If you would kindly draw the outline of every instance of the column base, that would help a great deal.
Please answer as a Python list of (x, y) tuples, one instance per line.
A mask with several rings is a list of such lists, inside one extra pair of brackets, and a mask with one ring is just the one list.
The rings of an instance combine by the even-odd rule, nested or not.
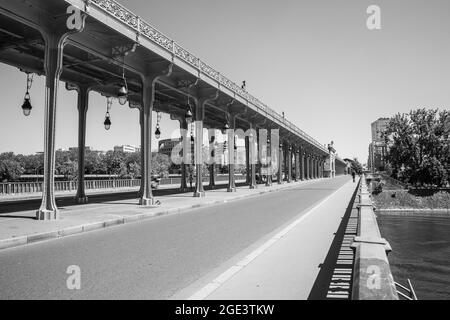
[(258, 187), (255, 185), (251, 185), (250, 184), (249, 189), (255, 189)]
[(77, 196), (75, 199), (78, 204), (87, 204), (88, 202), (88, 197), (86, 196)]
[(205, 193), (204, 191), (200, 191), (199, 193), (199, 191), (195, 191), (193, 195), (195, 197), (196, 197), (200, 198), (205, 197)]
[(182, 193), (184, 193), (189, 191), (189, 188), (187, 187), (182, 187), (178, 190)]
[(144, 206), (153, 207), (157, 207), (160, 203), (157, 201), (155, 201), (155, 198), (140, 198), (139, 201), (139, 205)]
[(38, 210), (36, 213), (36, 220), (44, 221), (59, 220), (59, 214), (58, 210), (54, 209), (56, 210)]
[(236, 192), (236, 187), (228, 187), (227, 190), (227, 192)]

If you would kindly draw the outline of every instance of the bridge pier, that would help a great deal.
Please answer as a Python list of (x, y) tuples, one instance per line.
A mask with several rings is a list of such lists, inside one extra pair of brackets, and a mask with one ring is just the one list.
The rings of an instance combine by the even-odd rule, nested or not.
[(195, 103), (196, 104), (195, 111), (195, 129), (194, 152), (194, 160), (196, 173), (194, 197), (205, 197), (205, 192), (203, 186), (202, 172), (203, 164), (202, 154), (203, 136), (203, 131), (204, 109), (204, 101), (200, 102), (196, 100)]
[(235, 132), (236, 126), (236, 118), (239, 114), (243, 113), (241, 108), (237, 107), (238, 106), (233, 106), (234, 100), (229, 104), (227, 106), (227, 117), (229, 120), (229, 128), (227, 131), (228, 138), (229, 170), (229, 179), (227, 191), (230, 192), (236, 192), (235, 177), (236, 150), (235, 141), (236, 136)]
[(140, 195), (139, 204), (143, 206), (151, 206), (155, 204), (151, 186), (151, 164), (152, 156), (151, 152), (152, 140), (151, 138), (152, 134), (152, 113), (154, 105), (155, 96), (155, 83), (159, 76), (160, 75), (151, 74), (151, 75), (142, 75), (142, 101), (143, 123), (143, 144), (141, 148), (144, 157), (144, 161), (141, 166), (141, 176), (142, 194)]
[(284, 160), (283, 157), (283, 146), (282, 142), (279, 143), (278, 160), (277, 162), (278, 166), (277, 184), (282, 184), (283, 182), (283, 168), (282, 164)]
[(310, 180), (310, 157), (309, 152), (306, 156), (306, 180)]
[(78, 171), (77, 192), (75, 198), (76, 202), (80, 204), (84, 204), (88, 203), (88, 198), (85, 192), (85, 151), (86, 129), (86, 123), (87, 113), (89, 101), (89, 94), (91, 87), (85, 84), (76, 85), (72, 87), (70, 84), (66, 84), (66, 88), (69, 90), (77, 90), (78, 120)]
[(215, 151), (214, 147), (215, 139), (215, 131), (214, 129), (210, 129), (208, 130), (209, 140), (209, 149), (210, 161), (211, 159), (209, 166), (209, 188), (214, 190), (215, 186)]
[(311, 175), (313, 180), (316, 179), (315, 172), (315, 155), (312, 155), (311, 160)]
[(290, 143), (289, 143), (287, 147), (287, 183), (291, 183), (292, 181), (292, 147)]
[(60, 34), (47, 30), (43, 34), (45, 41), (44, 68), (46, 77), (44, 125), (45, 129), (44, 136), (44, 171), (42, 201), (40, 207), (36, 213), (36, 220), (55, 220), (59, 219), (59, 214), (54, 195), (55, 157), (55, 142), (56, 120), (57, 98), (59, 80), (63, 69), (63, 54), (64, 48), (67, 38), (71, 33), (80, 32), (84, 27), (84, 17), (80, 28), (72, 31), (67, 30), (65, 22), (51, 26), (52, 29), (59, 30)]
[(250, 184), (250, 169), (249, 150), (249, 138), (250, 137), (246, 136), (244, 138), (245, 160), (246, 176), (246, 184)]
[(266, 153), (267, 171), (266, 186), (272, 186), (273, 182), (272, 181), (272, 172), (273, 158), (272, 160), (273, 151), (271, 147), (272, 143), (272, 130), (267, 130), (267, 140)]
[(305, 179), (305, 155), (303, 147), (301, 147), (300, 154), (300, 178), (303, 182)]
[(255, 139), (256, 135), (255, 129), (254, 129), (252, 124), (250, 122), (250, 134), (247, 138), (248, 144), (248, 162), (250, 167), (249, 178), (249, 188), (254, 190), (257, 186), (256, 181), (256, 172), (257, 152), (257, 148)]
[(188, 123), (184, 115), (178, 114), (171, 114), (170, 118), (179, 122), (181, 145), (182, 143), (182, 152), (180, 168), (181, 169), (181, 173), (180, 192), (185, 192), (188, 190), (187, 185), (187, 176), (186, 163), (189, 163), (190, 156), (188, 151), (190, 148), (190, 142), (188, 138)]
[(314, 179), (318, 179), (318, 163), (317, 156), (315, 156), (314, 159)]

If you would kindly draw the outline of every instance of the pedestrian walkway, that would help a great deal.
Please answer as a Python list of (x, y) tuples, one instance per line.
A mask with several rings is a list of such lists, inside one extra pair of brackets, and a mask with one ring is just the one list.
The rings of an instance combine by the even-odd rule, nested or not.
[[(42, 192), (31, 192), (29, 193), (4, 194), (0, 194), (0, 204), (6, 202), (17, 201), (42, 199)], [(138, 191), (141, 187), (117, 187), (113, 188), (87, 189), (86, 193), (88, 197), (92, 195), (103, 194), (117, 193), (133, 191)], [(55, 198), (71, 197), (75, 197), (77, 191), (74, 188), (73, 190), (59, 191), (55, 191)], [(160, 184), (156, 190), (165, 190), (178, 188), (180, 186), (180, 182), (176, 184)], [(229, 182), (225, 181), (216, 181), (217, 186), (221, 185), (225, 185)], [(236, 183), (244, 182), (245, 180), (240, 179), (236, 179)], [(205, 182), (204, 185), (208, 185)]]
[[(271, 234), (256, 248), (247, 255), (225, 268), (207, 276), (208, 282), (203, 279), (183, 290), (176, 298), (184, 298), (181, 294), (191, 294), (185, 297), (194, 300), (208, 299), (231, 300), (247, 300), (308, 299), (321, 269), (328, 255), (337, 231), (353, 197), (357, 184), (349, 180), (345, 185), (313, 207), (301, 212), (294, 220)], [(204, 283), (200, 288), (198, 283)], [(197, 288), (192, 293), (192, 288)]]
[(192, 196), (192, 192), (182, 193), (169, 193), (156, 197), (162, 205), (151, 207), (139, 206), (136, 198), (121, 198), (117, 200), (111, 200), (112, 196), (106, 201), (86, 204), (62, 206), (58, 204), (61, 216), (61, 220), (53, 221), (39, 221), (35, 220), (36, 209), (11, 212), (1, 211), (0, 218), (0, 249), (8, 248), (56, 238), (137, 221), (153, 217), (170, 214), (174, 214), (199, 207), (215, 205), (226, 202), (260, 195), (268, 192), (272, 192), (301, 185), (312, 183), (319, 180), (312, 180), (279, 185), (274, 184), (270, 188), (260, 184), (257, 189), (250, 189), (246, 186), (237, 187), (237, 192), (229, 193), (225, 188), (206, 191), (206, 198), (196, 198)]

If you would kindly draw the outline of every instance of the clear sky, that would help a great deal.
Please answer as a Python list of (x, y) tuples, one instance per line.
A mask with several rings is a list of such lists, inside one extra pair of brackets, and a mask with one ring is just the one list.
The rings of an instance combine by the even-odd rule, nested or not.
[[(248, 91), (280, 113), (284, 110), (286, 117), (323, 144), (333, 140), (340, 157), (356, 157), (366, 163), (370, 138), (370, 123), (380, 117), (386, 117), (418, 107), (450, 108), (450, 2), (446, 0), (316, 0), (312, 1), (288, 0), (273, 1), (261, 0), (189, 0), (120, 0), (123, 4), (238, 84), (246, 79)], [(0, 152), (32, 153), (43, 150), (43, 133), (44, 85), (42, 76), (35, 79), (31, 93), (34, 108), (30, 117), (24, 118), (20, 109), (25, 88), (25, 75), (12, 67), (0, 65), (0, 84), (2, 89), (2, 106), (0, 113)], [(140, 145), (138, 112), (115, 104), (111, 112), (113, 125), (109, 133), (102, 129), (107, 100), (95, 93), (91, 93), (91, 104), (88, 112), (87, 145), (100, 150), (112, 149), (114, 145), (128, 144)], [(77, 145), (77, 117), (75, 93), (66, 91), (61, 84), (57, 117), (57, 148), (66, 148)], [(367, 8), (371, 3), (381, 7), (381, 30), (368, 30), (366, 26)], [(161, 124), (162, 138), (166, 138), (178, 126), (165, 115)]]

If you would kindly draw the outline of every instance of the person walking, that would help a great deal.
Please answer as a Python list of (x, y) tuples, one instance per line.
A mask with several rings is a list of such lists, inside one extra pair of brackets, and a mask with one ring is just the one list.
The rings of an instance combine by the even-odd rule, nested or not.
[(351, 176), (352, 174), (353, 182), (355, 182), (355, 179), (356, 173), (354, 169), (352, 169)]
[(193, 176), (192, 173), (190, 173), (189, 178), (190, 188), (192, 189), (193, 180)]

